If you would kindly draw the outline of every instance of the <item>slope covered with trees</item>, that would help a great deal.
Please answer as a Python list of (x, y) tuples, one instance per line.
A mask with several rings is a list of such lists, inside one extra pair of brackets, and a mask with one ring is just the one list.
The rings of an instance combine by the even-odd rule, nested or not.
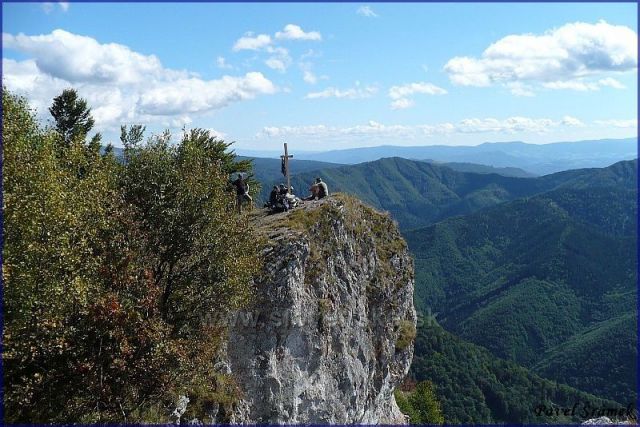
[(227, 185), (228, 174), (247, 163), (238, 165), (227, 144), (198, 129), (186, 133), (180, 144), (170, 146), (167, 133), (143, 140), (143, 127), (123, 128), (124, 161), (118, 161), (107, 149), (105, 155), (95, 137), (87, 141), (92, 123), (86, 104), (65, 91), (64, 98), (76, 101), (54, 104), (58, 130), (45, 130), (39, 126), (25, 101), (3, 90), (4, 195), (4, 318), (3, 345), (5, 422), (22, 423), (80, 422), (163, 422), (177, 395), (186, 392), (201, 409), (217, 403), (223, 412), (239, 395), (232, 378), (214, 369), (215, 355), (224, 336), (223, 325), (202, 320), (243, 305), (249, 297), (249, 282), (260, 266), (254, 235), (244, 218), (232, 214), (234, 199)]
[[(416, 305), (421, 310), (438, 312), (440, 322), (447, 330), (489, 350), (496, 356), (513, 361), (533, 369), (547, 377), (621, 403), (627, 403), (635, 398), (636, 364), (636, 332), (634, 320), (637, 278), (636, 273), (637, 191), (634, 186), (637, 161), (629, 161), (599, 170), (573, 171), (570, 178), (556, 190), (503, 204), (465, 216), (450, 218), (429, 227), (404, 233), (415, 257), (416, 275)], [(585, 364), (593, 369), (581, 369), (580, 360)], [(585, 360), (595, 354), (591, 365)]]
[(444, 165), (394, 157), (361, 164), (337, 167), (293, 175), (292, 182), (298, 194), (304, 194), (316, 176), (321, 176), (332, 190), (351, 194), (376, 207), (390, 212), (403, 230), (423, 227), (452, 216), (468, 214), (478, 210), (516, 199), (543, 193), (558, 188), (578, 189), (583, 188), (607, 188), (611, 187), (632, 189), (635, 184), (634, 176), (637, 169), (637, 161), (620, 162), (607, 168), (572, 170), (544, 176), (525, 178), (501, 175), (494, 173), (461, 172)]
[(435, 386), (435, 394), (441, 403), (445, 422), (449, 424), (503, 423), (518, 424), (573, 424), (599, 416), (593, 409), (612, 408), (622, 408), (626, 406), (594, 396), (558, 382), (547, 380), (512, 362), (497, 358), (484, 348), (465, 341), (444, 330), (434, 322), (419, 327), (415, 345), (415, 353), (410, 375), (416, 381), (431, 381)]
[(332, 190), (351, 194), (378, 208), (389, 211), (398, 222), (402, 229), (409, 229), (427, 225), (450, 216), (468, 213), (492, 205), (548, 190), (559, 184), (552, 179), (540, 180), (533, 178), (517, 178), (494, 174), (459, 172), (448, 167), (420, 161), (416, 161), (399, 158), (387, 158), (376, 161), (295, 175), (292, 180), (293, 185), (304, 193), (316, 176), (321, 176)]

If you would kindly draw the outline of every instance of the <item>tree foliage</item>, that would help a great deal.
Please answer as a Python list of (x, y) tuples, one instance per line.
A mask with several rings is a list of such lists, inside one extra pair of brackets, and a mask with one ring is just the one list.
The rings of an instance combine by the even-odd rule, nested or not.
[(410, 424), (444, 424), (444, 419), (440, 403), (436, 394), (434, 385), (429, 381), (420, 381), (412, 391), (397, 390), (395, 394), (397, 404), (402, 412), (409, 417)]
[[(66, 146), (70, 145), (74, 141), (84, 140), (94, 125), (94, 120), (90, 114), (91, 110), (87, 105), (87, 101), (79, 97), (76, 89), (66, 89), (58, 96), (54, 98), (53, 103), (49, 110), (55, 121), (56, 128)], [(99, 137), (98, 140), (92, 143), (99, 142)]]
[[(444, 330), (437, 324), (419, 326), (416, 340), (414, 357), (409, 376), (415, 381), (430, 381), (434, 384), (447, 424), (495, 424), (499, 423), (518, 424), (569, 424), (584, 421), (583, 410), (587, 404), (592, 408), (624, 408), (626, 404), (617, 404), (554, 381), (542, 378), (528, 370), (512, 362), (497, 358), (484, 348), (465, 341)], [(537, 412), (537, 408), (572, 408), (576, 403), (581, 407), (573, 414)], [(399, 400), (399, 407), (404, 410)]]
[(101, 154), (99, 144), (88, 144), (76, 134), (66, 142), (62, 133), (40, 129), (25, 100), (3, 91), (5, 250), (4, 254), (5, 312), (4, 348), (5, 421), (26, 423), (167, 421), (168, 407), (179, 393), (188, 394), (201, 410), (218, 403), (227, 414), (238, 392), (231, 378), (216, 372), (213, 366), (225, 334), (223, 314), (244, 304), (251, 296), (250, 282), (260, 267), (254, 235), (245, 218), (233, 214), (233, 193), (227, 189), (227, 170), (234, 161), (227, 144), (210, 136), (207, 131), (196, 129), (186, 134), (178, 145), (170, 145), (167, 133), (143, 139), (143, 127), (128, 140), (126, 162), (120, 162), (111, 154)]

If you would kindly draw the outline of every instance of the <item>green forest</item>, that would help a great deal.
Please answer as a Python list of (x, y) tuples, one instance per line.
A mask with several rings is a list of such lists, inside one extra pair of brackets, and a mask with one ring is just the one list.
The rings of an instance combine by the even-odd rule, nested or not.
[(88, 105), (72, 90), (66, 90), (54, 100), (50, 110), (56, 125), (42, 128), (24, 99), (3, 91), (4, 195), (4, 393), (5, 423), (85, 422), (165, 422), (167, 408), (180, 393), (190, 396), (193, 411), (204, 411), (208, 405), (220, 405), (222, 413), (238, 396), (238, 387), (230, 376), (213, 370), (214, 357), (224, 337), (223, 325), (202, 321), (201, 316), (222, 313), (245, 305), (251, 296), (250, 280), (261, 268), (254, 234), (244, 218), (233, 214), (233, 195), (228, 186), (228, 176), (233, 171), (250, 169), (250, 162), (236, 162), (228, 144), (197, 128), (186, 132), (179, 143), (170, 145), (168, 132), (146, 138), (143, 126), (122, 127), (123, 159), (117, 160), (110, 148), (102, 149), (100, 134), (91, 134), (93, 123)]

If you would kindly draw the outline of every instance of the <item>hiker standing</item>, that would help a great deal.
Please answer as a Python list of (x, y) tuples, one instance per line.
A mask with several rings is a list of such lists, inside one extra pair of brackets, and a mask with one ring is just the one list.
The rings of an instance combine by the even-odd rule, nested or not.
[(250, 205), (252, 202), (252, 197), (248, 194), (249, 188), (247, 181), (243, 179), (242, 174), (239, 173), (236, 180), (232, 183), (236, 190), (236, 204), (238, 213), (242, 213), (242, 206), (245, 200), (249, 201)]

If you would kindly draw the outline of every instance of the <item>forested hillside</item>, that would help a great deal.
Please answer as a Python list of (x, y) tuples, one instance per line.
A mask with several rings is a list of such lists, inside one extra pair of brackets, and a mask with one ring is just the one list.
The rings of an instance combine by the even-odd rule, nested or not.
[(540, 177), (521, 178), (488, 173), (460, 172), (443, 165), (394, 157), (355, 165), (349, 165), (294, 175), (291, 181), (299, 194), (304, 194), (315, 177), (320, 176), (326, 181), (331, 190), (349, 193), (381, 209), (389, 211), (404, 230), (425, 226), (452, 216), (471, 213), (481, 209), (519, 198), (536, 195), (559, 187), (572, 189), (589, 188), (619, 187), (630, 189), (635, 185), (635, 172), (637, 168), (637, 161), (620, 162), (607, 168), (570, 170)]
[[(443, 327), (462, 338), (483, 346), (497, 356), (514, 361), (558, 381), (622, 403), (635, 397), (636, 355), (635, 305), (636, 295), (636, 273), (637, 191), (633, 186), (638, 161), (618, 163), (606, 169), (572, 172), (572, 178), (556, 190), (503, 204), (465, 216), (450, 218), (429, 227), (404, 233), (415, 257), (416, 279), (416, 304), (419, 309), (437, 311)], [(596, 352), (597, 356), (590, 369), (583, 369), (583, 363)]]
[(349, 193), (381, 209), (388, 210), (399, 223), (402, 229), (409, 229), (427, 225), (450, 216), (467, 213), (516, 198), (538, 193), (553, 188), (557, 183), (551, 179), (541, 181), (534, 178), (519, 178), (493, 174), (459, 172), (445, 166), (419, 161), (415, 161), (394, 157), (356, 165), (345, 166), (308, 173), (295, 175), (291, 181), (296, 188), (306, 190), (316, 175), (322, 177), (330, 187), (330, 191), (337, 191)]
[[(484, 348), (465, 341), (444, 330), (434, 323), (419, 327), (415, 345), (415, 353), (410, 376), (419, 381), (430, 380), (435, 386), (436, 395), (441, 400), (445, 421), (452, 424), (499, 423), (521, 424), (545, 424), (552, 423), (573, 424), (595, 416), (590, 411), (594, 409), (627, 407), (597, 397), (558, 382), (547, 380), (512, 362), (497, 358)], [(556, 409), (562, 411), (568, 407), (569, 414), (557, 413)], [(577, 403), (575, 411), (571, 413)]]

